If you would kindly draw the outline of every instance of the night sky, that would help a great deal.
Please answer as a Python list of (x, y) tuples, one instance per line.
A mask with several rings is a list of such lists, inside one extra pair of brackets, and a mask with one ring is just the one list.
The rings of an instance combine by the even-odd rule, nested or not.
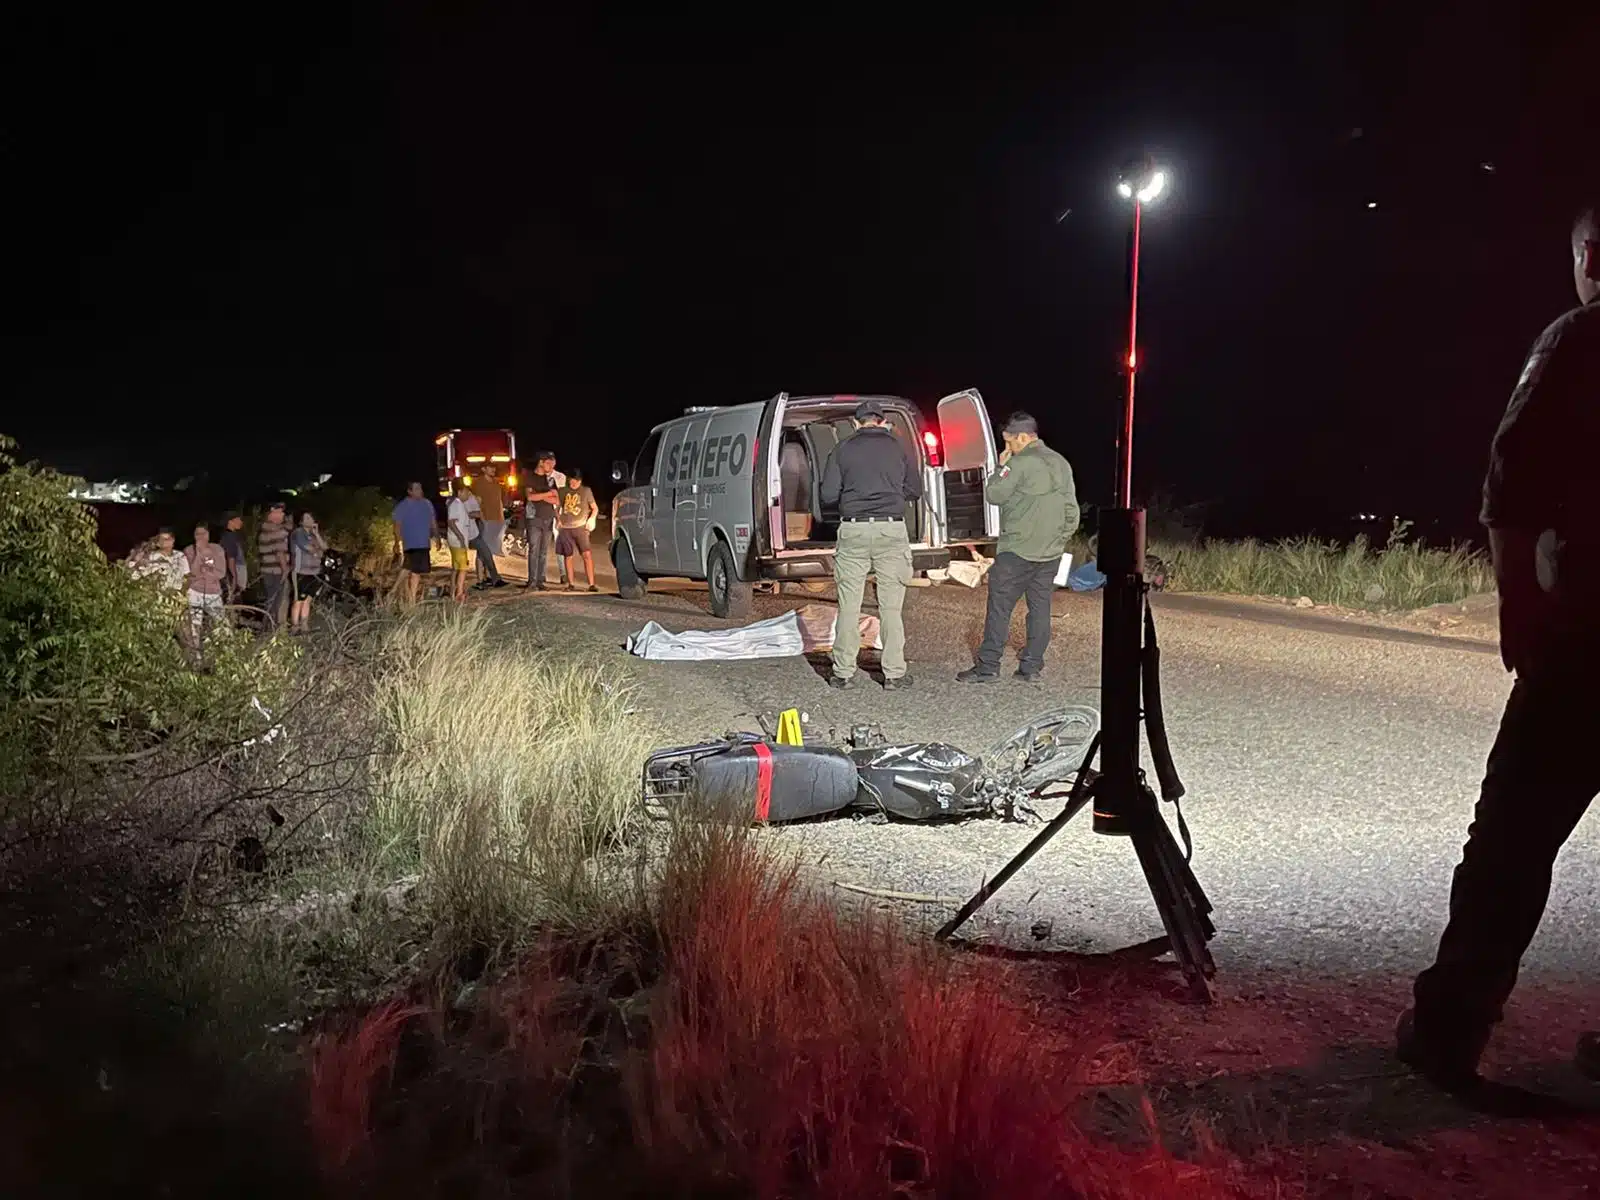
[(1531, 338), (1573, 301), (1565, 232), (1600, 167), (1600, 21), (1579, 7), (1472, 3), (1304, 7), (1275, 19), (1218, 17), (1219, 6), (1101, 5), (1094, 19), (801, 18), (802, 8), (753, 9), (739, 22), (542, 16), (530, 5), (388, 6), (384, 15), (323, 5), (315, 15), (240, 6), (36, 16), (10, 39), (7, 81), (9, 198), (6, 430), (26, 451), (94, 476), (212, 474), (244, 489), (324, 471), (392, 486), (427, 469), (438, 428), (504, 424), (596, 475), (682, 406), (762, 400), (777, 391), (899, 393), (927, 405), (960, 387), (979, 387), (996, 418), (1025, 407), (1075, 465), (1087, 500), (1109, 491), (1125, 297), (1125, 210), (1111, 190), (1119, 161), (1148, 149), (1173, 167), (1177, 190), (1146, 222), (1137, 490), (1213, 504), (1215, 532), (1283, 532), (1329, 513), (1398, 512), (1470, 531), (1488, 440)]

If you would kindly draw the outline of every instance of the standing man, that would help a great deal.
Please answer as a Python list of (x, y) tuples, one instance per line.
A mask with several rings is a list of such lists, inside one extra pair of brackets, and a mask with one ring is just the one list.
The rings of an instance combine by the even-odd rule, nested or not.
[(277, 629), (285, 619), (288, 596), (287, 580), (291, 569), (290, 554), (290, 530), (285, 519), (285, 505), (281, 500), (270, 505), (258, 531), (258, 564), (265, 592), (265, 605), (268, 629)]
[(546, 574), (550, 547), (557, 513), (558, 485), (554, 476), (555, 454), (545, 450), (539, 454), (526, 493), (525, 516), (528, 570), (527, 586), (547, 591)]
[(1040, 440), (1036, 420), (1023, 411), (1010, 416), (1002, 430), (1004, 445), (996, 470), (985, 482), (985, 501), (1000, 507), (1001, 531), (997, 555), (987, 574), (988, 600), (984, 633), (974, 666), (955, 676), (962, 683), (983, 683), (996, 681), (1015, 606), (1023, 595), (1027, 598), (1026, 641), (1015, 676), (1035, 683), (1041, 674), (1051, 631), (1051, 606), (1055, 577), (1068, 540), (1077, 529), (1080, 515), (1071, 467), (1065, 458)]
[(505, 527), (504, 490), (498, 478), (497, 468), (492, 464), (485, 464), (472, 489), (479, 501), (481, 526), (485, 542), (491, 554), (498, 555), (503, 553), (503, 539)]
[(248, 587), (248, 569), (244, 541), (242, 535), (243, 522), (239, 512), (226, 513), (224, 531), (220, 540), (220, 545), (224, 555), (227, 571), (224, 583), (225, 603), (234, 604)]
[[(1571, 249), (1579, 306), (1552, 323), (1534, 343), (1491, 446), (1481, 517), (1489, 532), (1498, 588), (1501, 657), (1516, 677), (1487, 766), (1460, 864), (1455, 869), (1446, 924), (1434, 962), (1414, 983), (1414, 1002), (1397, 1023), (1398, 1057), (1435, 1084), (1452, 1091), (1470, 1091), (1481, 1084), (1476, 1068), (1548, 902), (1554, 859), (1600, 788), (1600, 761), (1585, 750), (1600, 722), (1600, 554), (1600, 504), (1591, 461), (1600, 437), (1600, 218), (1599, 205), (1582, 214), (1572, 230)], [(1600, 1036), (1588, 1032), (1578, 1042), (1576, 1060), (1582, 1073), (1600, 1080)]]
[(922, 485), (917, 465), (886, 423), (884, 410), (876, 400), (866, 400), (856, 406), (853, 422), (857, 431), (834, 448), (825, 465), (820, 492), (824, 506), (836, 506), (840, 515), (835, 561), (838, 608), (829, 686), (840, 690), (849, 686), (856, 672), (860, 638), (860, 615), (866, 576), (875, 575), (883, 644), (884, 688), (890, 690), (911, 687), (904, 651), (903, 602), (912, 574), (912, 557), (905, 520), (906, 505), (923, 497)]
[(408, 485), (407, 496), (398, 503), (392, 513), (395, 535), (395, 549), (401, 560), (401, 579), (408, 603), (415, 603), (419, 595), (422, 581), (431, 571), (430, 550), (436, 527), (436, 516), (433, 505), (425, 496), (421, 482), (413, 482)]
[(483, 590), (507, 585), (501, 577), (485, 532), (485, 524), (482, 518), (482, 505), (477, 494), (469, 489), (463, 493), (458, 486), (457, 491), (463, 501), (474, 532), (469, 548), (475, 551), (479, 567), (485, 577), (474, 585), (474, 590)]
[(577, 556), (581, 554), (590, 594), (600, 591), (595, 583), (594, 564), (589, 532), (598, 513), (598, 505), (591, 489), (584, 485), (581, 470), (575, 468), (567, 474), (565, 484), (558, 489), (558, 503), (556, 552), (565, 562), (569, 589), (576, 589), (575, 576)]

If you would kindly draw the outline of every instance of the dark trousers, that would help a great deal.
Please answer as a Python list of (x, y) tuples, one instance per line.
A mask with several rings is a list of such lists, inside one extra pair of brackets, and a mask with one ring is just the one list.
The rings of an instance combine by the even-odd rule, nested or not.
[(285, 617), (289, 593), (285, 574), (264, 571), (261, 576), (265, 594), (264, 607), (267, 613), (268, 628), (275, 628), (282, 624)]
[(1516, 680), (1488, 762), (1462, 858), (1453, 875), (1448, 921), (1434, 963), (1415, 982), (1417, 1034), (1445, 1044), (1482, 1043), (1514, 987), (1520, 962), (1538, 927), (1548, 899), (1554, 859), (1600, 788), (1600, 758), (1590, 746), (1600, 719), (1600, 692), (1595, 686), (1599, 657), (1582, 653)]
[(550, 520), (543, 518), (537, 518), (526, 521), (526, 538), (528, 546), (528, 582), (531, 587), (545, 584), (548, 560), (554, 534)]
[(1008, 639), (1012, 615), (1020, 598), (1027, 597), (1026, 644), (1020, 657), (1019, 668), (1029, 674), (1041, 671), (1051, 632), (1051, 603), (1059, 558), (1044, 562), (1034, 562), (1009, 552), (1001, 552), (987, 572), (988, 597), (984, 636), (976, 657), (976, 665), (985, 672), (997, 674)]
[(493, 552), (489, 544), (484, 529), (480, 526), (478, 533), (470, 545), (476, 552), (478, 566), (490, 580), (498, 581), (500, 577), (494, 558)]

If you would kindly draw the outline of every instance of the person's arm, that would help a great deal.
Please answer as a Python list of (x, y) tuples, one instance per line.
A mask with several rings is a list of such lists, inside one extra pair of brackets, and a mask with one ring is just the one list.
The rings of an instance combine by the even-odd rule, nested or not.
[(463, 547), (467, 546), (469, 539), (466, 537), (464, 528), (460, 522), (454, 517), (449, 518), (449, 530), (460, 542)]
[(1570, 439), (1575, 435), (1573, 400), (1581, 391), (1581, 381), (1574, 376), (1573, 350), (1562, 343), (1566, 319), (1551, 325), (1534, 344), (1491, 444), (1489, 467), (1484, 481), (1482, 519), (1488, 530), (1499, 598), (1499, 624), (1502, 661), (1509, 671), (1525, 669), (1538, 649), (1547, 625), (1552, 599), (1539, 582), (1538, 545), (1542, 533), (1556, 524), (1562, 497), (1561, 488), (1569, 482), (1567, 463)]
[(908, 502), (922, 500), (924, 493), (919, 460), (896, 442), (896, 446), (900, 450), (904, 468), (903, 497)]
[(591, 489), (585, 488), (584, 494), (587, 499), (588, 509), (585, 519), (585, 524), (591, 523), (598, 517), (599, 511), (599, 506)]
[(1064, 520), (1069, 538), (1078, 531), (1081, 521), (1081, 509), (1075, 493), (1075, 481), (1070, 464), (1063, 459), (1062, 477)]
[(403, 527), (399, 515), (398, 506), (392, 515), (392, 520), (394, 532), (394, 551), (397, 556), (403, 551)]
[(840, 502), (842, 491), (842, 476), (837, 459), (838, 451), (837, 446), (829, 455), (825, 463), (820, 486), (820, 501), (825, 508), (837, 509)]
[(997, 505), (1004, 505), (1017, 493), (1024, 466), (1020, 463), (1010, 461), (1009, 455), (1003, 455), (995, 471), (988, 476), (984, 486), (986, 503)]

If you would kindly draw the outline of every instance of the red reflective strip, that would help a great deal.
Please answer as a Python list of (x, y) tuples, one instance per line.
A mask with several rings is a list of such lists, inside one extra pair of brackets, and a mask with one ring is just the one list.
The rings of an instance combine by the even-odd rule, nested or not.
[(754, 747), (758, 762), (757, 790), (755, 808), (755, 819), (760, 822), (767, 822), (770, 810), (772, 775), (772, 751), (766, 744), (757, 742)]

